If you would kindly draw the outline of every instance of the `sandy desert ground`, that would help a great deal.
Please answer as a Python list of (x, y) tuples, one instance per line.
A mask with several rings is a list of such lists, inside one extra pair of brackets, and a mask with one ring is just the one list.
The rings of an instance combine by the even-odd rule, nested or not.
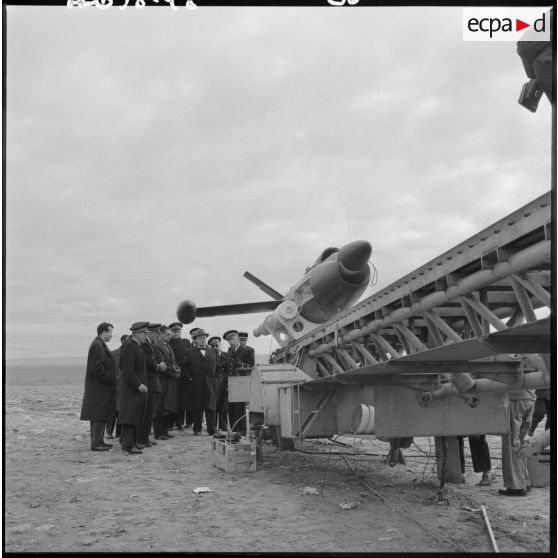
[[(6, 552), (140, 552), (144, 551), (225, 552), (492, 552), (492, 546), (480, 507), (485, 504), (500, 552), (548, 552), (551, 544), (550, 521), (551, 488), (534, 488), (526, 498), (499, 497), (496, 490), (502, 486), (498, 436), (490, 438), (497, 480), (491, 487), (476, 486), (481, 474), (474, 474), (469, 458), (465, 485), (449, 485), (445, 502), (437, 501), (438, 483), (434, 467), (433, 440), (422, 438), (406, 452), (408, 467), (389, 467), (382, 462), (388, 446), (372, 438), (342, 438), (351, 448), (323, 441), (306, 441), (295, 446), (299, 451), (281, 453), (268, 443), (263, 446), (264, 462), (255, 473), (225, 473), (211, 464), (209, 435), (194, 437), (190, 430), (176, 435), (135, 457), (122, 452), (117, 444), (110, 452), (98, 453), (89, 451), (88, 424), (79, 420), (83, 381), (75, 377), (64, 381), (27, 380), (12, 377), (5, 388), (5, 504), (4, 547)], [(211, 493), (193, 494), (193, 488), (207, 485)], [(316, 488), (320, 495), (303, 494), (305, 487)], [(351, 509), (340, 508), (347, 501), (357, 505)], [(377, 494), (365, 487), (365, 480)]]

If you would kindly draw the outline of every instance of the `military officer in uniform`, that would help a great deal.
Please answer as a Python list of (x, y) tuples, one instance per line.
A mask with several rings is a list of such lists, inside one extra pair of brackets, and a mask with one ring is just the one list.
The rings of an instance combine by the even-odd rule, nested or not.
[(103, 321), (97, 328), (97, 336), (90, 345), (88, 353), (84, 394), (80, 419), (90, 421), (91, 451), (107, 451), (113, 446), (104, 442), (104, 435), (107, 423), (114, 416), (116, 405), (115, 397), (116, 391), (116, 381), (113, 358), (111, 352), (106, 345), (112, 337), (113, 325)]
[(183, 430), (184, 426), (186, 411), (186, 398), (187, 382), (182, 370), (185, 352), (192, 346), (189, 340), (181, 338), (181, 333), (183, 326), (180, 322), (176, 322), (169, 325), (171, 336), (169, 343), (173, 351), (177, 364), (181, 369), (181, 373), (178, 379), (177, 392), (177, 409), (175, 423), (179, 431)]
[(228, 396), (227, 383), (228, 363), (227, 354), (221, 349), (221, 338), (217, 336), (212, 336), (207, 344), (217, 352), (216, 380), (216, 403), (215, 426), (222, 430), (227, 430), (227, 410)]
[(183, 366), (183, 371), (189, 383), (188, 390), (188, 408), (192, 411), (194, 435), (200, 435), (202, 426), (202, 417), (205, 411), (206, 426), (208, 434), (213, 435), (215, 431), (214, 422), (214, 417), (216, 405), (216, 378), (217, 352), (206, 344), (207, 334), (203, 329), (199, 328), (193, 334), (195, 346), (186, 351)]
[(255, 356), (255, 351), (252, 347), (247, 345), (248, 335), (248, 333), (239, 331), (238, 336), (239, 342), (241, 346), (245, 347), (251, 351), (254, 356)]
[(169, 431), (171, 427), (172, 415), (176, 414), (177, 404), (177, 398), (178, 378), (180, 374), (180, 369), (176, 362), (174, 354), (168, 342), (171, 336), (168, 326), (161, 326), (158, 340), (154, 345), (155, 356), (158, 363), (166, 363), (166, 369), (160, 377), (161, 386), (162, 390), (159, 402), (158, 419), (156, 423), (155, 439), (167, 439), (175, 437)]
[[(228, 378), (239, 375), (239, 368), (253, 367), (255, 363), (254, 358), (254, 353), (240, 344), (239, 338), (237, 330), (230, 330), (224, 333), (223, 337), (230, 345), (227, 355), (228, 361)], [(232, 430), (237, 432), (246, 433), (245, 409), (246, 407), (245, 403), (240, 402), (228, 403), (228, 414)]]
[(158, 373), (163, 374), (166, 370), (166, 363), (157, 363), (154, 350), (153, 345), (157, 340), (158, 329), (161, 324), (149, 322), (146, 342), (141, 346), (146, 358), (147, 380), (148, 393), (147, 396), (147, 404), (145, 418), (138, 440), (137, 448), (142, 449), (145, 447), (150, 447), (157, 444), (157, 442), (150, 440), (149, 437), (152, 422), (154, 419), (158, 401), (162, 390), (158, 375)]
[(119, 421), (121, 425), (120, 443), (123, 451), (133, 454), (141, 454), (142, 452), (137, 446), (137, 437), (143, 424), (146, 413), (148, 388), (147, 383), (147, 373), (145, 355), (141, 347), (146, 340), (149, 322), (135, 322), (130, 328), (132, 335), (131, 339), (122, 346), (120, 357), (120, 367), (122, 372), (123, 380), (120, 392), (119, 411)]
[(120, 339), (121, 346), (113, 351), (111, 351), (113, 357), (114, 363), (116, 382), (116, 407), (115, 414), (112, 419), (107, 425), (106, 430), (106, 437), (113, 440), (113, 431), (116, 437), (120, 437), (120, 425), (117, 420), (118, 414), (118, 405), (120, 388), (122, 381), (122, 374), (120, 368), (120, 354), (122, 345), (127, 341), (130, 336), (127, 334), (123, 334)]

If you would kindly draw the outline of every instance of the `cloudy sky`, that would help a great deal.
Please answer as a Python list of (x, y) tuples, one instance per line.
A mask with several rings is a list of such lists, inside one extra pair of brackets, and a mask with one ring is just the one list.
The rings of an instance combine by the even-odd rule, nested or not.
[[(368, 239), (373, 245), (372, 260), (379, 272), (379, 281), (366, 295), (390, 283), (550, 189), (550, 105), (544, 98), (534, 115), (516, 103), (526, 77), (513, 43), (463, 42), (461, 8), (354, 7), (274, 8), (215, 7), (173, 11), (169, 8), (113, 9), (7, 6), (6, 219), (6, 358), (11, 359), (83, 359), (100, 321), (116, 325), (112, 349), (133, 321), (175, 322), (178, 302), (192, 298), (198, 306), (267, 300), (265, 295), (241, 276), (246, 269), (285, 293), (326, 246), (340, 246), (352, 239)], [(266, 314), (198, 320), (194, 323), (219, 336), (232, 326), (252, 332)], [(276, 347), (268, 338), (249, 339), (260, 354)]]

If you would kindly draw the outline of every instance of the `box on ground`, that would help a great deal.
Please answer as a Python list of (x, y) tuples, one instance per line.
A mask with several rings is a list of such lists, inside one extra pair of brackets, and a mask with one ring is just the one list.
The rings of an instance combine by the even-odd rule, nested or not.
[(527, 466), (531, 483), (531, 486), (538, 487), (545, 487), (550, 485), (550, 455), (537, 455), (527, 459)]
[(233, 442), (226, 440), (221, 440), (212, 438), (212, 450), (213, 464), (226, 472), (256, 472), (256, 449), (255, 442), (251, 442), (243, 440), (237, 442)]

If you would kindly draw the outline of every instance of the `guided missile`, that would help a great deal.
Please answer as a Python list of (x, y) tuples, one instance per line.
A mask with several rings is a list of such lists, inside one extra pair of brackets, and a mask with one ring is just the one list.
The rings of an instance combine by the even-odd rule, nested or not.
[(313, 264), (306, 271), (304, 276), (283, 296), (260, 280), (247, 272), (243, 275), (254, 283), (274, 300), (269, 301), (198, 308), (192, 301), (186, 300), (181, 302), (177, 310), (177, 317), (183, 323), (191, 323), (195, 318), (269, 311), (274, 310), (254, 332), (255, 336), (271, 334), (276, 335), (278, 331), (290, 333), (300, 332), (310, 324), (320, 324), (330, 319), (337, 313), (353, 305), (365, 291), (370, 281), (370, 270), (368, 263), (373, 249), (368, 241), (359, 240), (351, 242), (340, 248), (331, 247), (324, 250)]
[(369, 242), (360, 240), (351, 242), (339, 249), (335, 248), (327, 248), (308, 270), (303, 278), (286, 294), (282, 303), (253, 332), (255, 336), (271, 334), (279, 328), (281, 322), (292, 319), (298, 315), (311, 323), (320, 324), (330, 319), (337, 313), (353, 305), (365, 291), (370, 281), (370, 270), (368, 263), (372, 249)]

